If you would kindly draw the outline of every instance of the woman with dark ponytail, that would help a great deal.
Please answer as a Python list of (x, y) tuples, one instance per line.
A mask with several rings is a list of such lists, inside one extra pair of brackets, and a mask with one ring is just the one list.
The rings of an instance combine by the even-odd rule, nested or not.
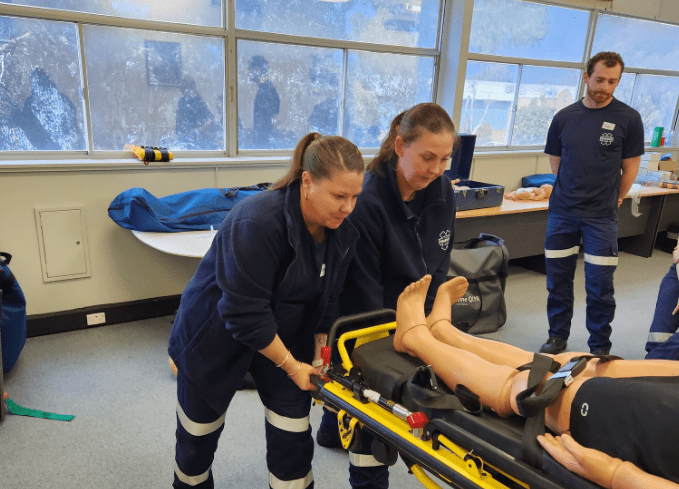
[(251, 372), (266, 413), (267, 461), (271, 487), (311, 488), (314, 484), (311, 466), (314, 445), (309, 423), (311, 375), (320, 371), (311, 365), (315, 355), (315, 334), (326, 332), (338, 315), (338, 297), (359, 233), (346, 218), (353, 210), (363, 182), (364, 162), (356, 146), (344, 138), (310, 133), (297, 144), (288, 173), (269, 190), (251, 196), (232, 209), (220, 227), (211, 246), (183, 293), (170, 336), (169, 352), (177, 367), (178, 404), (177, 409), (175, 488), (213, 488), (212, 463), (228, 405), (246, 373)]
[[(340, 314), (345, 315), (385, 308), (396, 309), (397, 296), (411, 283), (428, 273), (433, 277), (426, 306), (429, 313), (439, 285), (447, 279), (451, 247), (454, 241), (455, 199), (451, 181), (444, 174), (458, 140), (454, 125), (446, 111), (437, 104), (423, 102), (396, 116), (378, 154), (368, 166), (368, 170), (356, 210), (349, 219), (360, 233), (355, 259), (351, 264), (340, 300)], [(350, 453), (350, 481), (353, 487), (388, 488), (388, 470), (370, 455), (370, 440), (366, 441), (364, 436), (363, 449), (356, 454)], [(332, 447), (339, 446), (336, 416), (326, 410), (316, 438), (320, 446)]]

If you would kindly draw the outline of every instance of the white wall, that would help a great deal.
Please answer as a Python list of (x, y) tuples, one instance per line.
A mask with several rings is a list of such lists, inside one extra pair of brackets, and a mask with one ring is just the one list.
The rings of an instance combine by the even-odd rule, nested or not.
[[(157, 251), (140, 242), (128, 231), (114, 223), (107, 215), (109, 203), (121, 192), (132, 187), (142, 187), (158, 197), (193, 189), (209, 187), (227, 187), (274, 181), (284, 173), (285, 166), (265, 166), (253, 164), (249, 167), (216, 167), (202, 166), (191, 168), (177, 164), (169, 168), (145, 166), (140, 162), (129, 169), (108, 170), (0, 172), (0, 250), (13, 255), (10, 267), (17, 278), (27, 298), (27, 311), (29, 315), (65, 311), (100, 304), (117, 303), (180, 294), (198, 264), (198, 259), (174, 256)], [(92, 276), (86, 278), (44, 283), (42, 272), (34, 208), (67, 206), (84, 205), (88, 240)]]

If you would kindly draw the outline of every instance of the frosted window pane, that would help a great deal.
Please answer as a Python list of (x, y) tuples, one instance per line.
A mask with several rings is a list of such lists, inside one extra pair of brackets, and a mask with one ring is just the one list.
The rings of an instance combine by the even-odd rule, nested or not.
[(81, 72), (76, 28), (74, 24), (0, 16), (0, 150), (86, 150), (86, 141), (82, 92)]
[(580, 70), (524, 66), (522, 73), (512, 139), (512, 145), (544, 145), (551, 120), (556, 112), (576, 101), (581, 74)]
[(518, 66), (509, 64), (478, 62), (469, 61), (467, 65), (460, 132), (477, 135), (476, 145), (481, 146), (506, 146), (508, 142), (508, 135), (518, 76)]
[(650, 142), (652, 138), (653, 131), (655, 126), (664, 127), (666, 134), (671, 127), (679, 94), (679, 78), (662, 76), (644, 75), (639, 75), (639, 79), (637, 85), (631, 106), (639, 111), (644, 125), (645, 141)]
[(586, 11), (515, 0), (475, 0), (473, 12), (469, 52), (535, 59), (577, 62), (582, 61), (590, 14)]
[(283, 34), (300, 35), (329, 39), (346, 40), (402, 46), (436, 48), (436, 38), (440, 15), (440, 2), (432, 0), (414, 0), (410, 1), (394, 0), (313, 1), (304, 0), (236, 0), (236, 28)]
[(679, 26), (646, 20), (608, 15), (599, 15), (593, 44), (592, 53), (603, 51), (612, 51), (617, 52), (622, 56), (626, 67), (634, 67), (652, 69), (672, 70), (679, 71)]
[(0, 2), (21, 5), (39, 7), (136, 19), (173, 22), (209, 26), (222, 26), (221, 0), (15, 0), (10, 2)]
[(635, 75), (631, 73), (623, 73), (620, 82), (615, 90), (614, 94), (615, 98), (621, 101), (626, 104), (631, 105), (632, 93), (634, 85)]
[(126, 144), (161, 146), (174, 150), (213, 150), (224, 149), (224, 63), (223, 39), (219, 38), (95, 26), (85, 26), (85, 42), (94, 150), (120, 150)]
[(345, 136), (360, 147), (378, 147), (388, 132), (392, 119), (400, 112), (418, 103), (432, 101), (434, 58), (358, 51), (350, 51), (348, 58), (347, 97), (345, 122)]
[(342, 68), (342, 51), (338, 49), (317, 48), (246, 41), (238, 41), (238, 116), (239, 149), (292, 149), (301, 137), (313, 131), (326, 135), (339, 133), (343, 73)]

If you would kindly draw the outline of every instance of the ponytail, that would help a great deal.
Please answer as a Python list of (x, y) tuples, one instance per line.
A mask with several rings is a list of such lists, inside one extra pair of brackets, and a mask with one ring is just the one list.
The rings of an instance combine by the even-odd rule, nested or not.
[(384, 167), (395, 155), (395, 140), (398, 134), (399, 127), (403, 118), (407, 111), (404, 111), (397, 115), (392, 121), (389, 132), (387, 136), (382, 143), (379, 152), (367, 166), (367, 171), (384, 176)]
[(308, 171), (313, 178), (324, 179), (332, 178), (334, 171), (363, 173), (365, 165), (361, 154), (357, 147), (348, 140), (340, 136), (323, 136), (318, 133), (309, 133), (300, 140), (294, 151), (290, 167), (286, 175), (276, 182), (271, 188), (276, 189), (286, 188), (296, 181), (300, 181), (304, 171)]
[(312, 143), (322, 137), (321, 133), (313, 132), (303, 137), (298, 143), (293, 153), (290, 167), (287, 173), (271, 187), (274, 190), (287, 187), (294, 182), (300, 180), (304, 169), (303, 165), (305, 152)]

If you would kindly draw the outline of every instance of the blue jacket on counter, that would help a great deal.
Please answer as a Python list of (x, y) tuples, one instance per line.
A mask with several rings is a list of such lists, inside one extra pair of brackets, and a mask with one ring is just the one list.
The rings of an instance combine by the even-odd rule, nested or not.
[[(316, 266), (314, 256), (305, 256), (303, 239), (311, 238), (301, 215), (299, 182), (284, 189), (260, 192), (246, 199), (231, 210), (222, 224), (210, 248), (184, 291), (170, 336), (169, 353), (181, 373), (200, 390), (216, 412), (223, 412), (248, 369), (254, 354), (269, 345), (277, 333), (296, 358), (310, 363), (314, 353), (314, 333), (327, 332), (338, 315), (338, 299), (348, 266), (354, 254), (358, 233), (351, 223), (345, 221), (337, 230), (328, 230), (326, 237), (325, 268), (318, 281), (318, 290), (309, 290), (309, 268)], [(300, 294), (308, 296), (311, 291), (315, 298), (310, 301), (299, 301)]]
[(340, 314), (345, 315), (385, 308), (395, 309), (397, 298), (406, 286), (427, 274), (432, 274), (432, 282), (427, 297), (425, 308), (428, 314), (432, 306), (438, 287), (447, 280), (451, 248), (454, 242), (455, 196), (450, 179), (443, 175), (418, 192), (412, 202), (404, 202), (398, 189), (394, 159), (385, 165), (385, 176), (369, 172), (366, 177), (354, 211), (348, 219), (359, 230), (360, 238), (356, 246), (356, 255), (350, 266), (340, 302)]

